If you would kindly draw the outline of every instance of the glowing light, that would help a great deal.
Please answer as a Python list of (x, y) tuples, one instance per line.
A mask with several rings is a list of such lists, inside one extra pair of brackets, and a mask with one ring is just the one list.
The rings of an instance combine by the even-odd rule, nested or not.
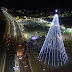
[(22, 59), (22, 57), (19, 57), (19, 59)]
[(27, 68), (29, 66), (27, 65), (23, 67)]
[(20, 44), (19, 46), (21, 46)]
[(16, 31), (14, 31), (14, 36), (16, 36)]
[[(68, 60), (68, 59), (65, 49), (63, 41), (61, 34), (59, 22), (58, 14), (55, 14), (52, 22), (49, 30), (43, 45), (40, 51), (39, 56), (39, 60), (42, 60), (42, 62), (47, 63), (49, 65), (57, 66), (61, 66), (65, 64)], [(57, 10), (56, 11), (57, 13)]]
[(38, 36), (34, 36), (30, 39), (34, 40), (38, 39)]
[(18, 70), (18, 67), (17, 66), (12, 68), (14, 68), (14, 70)]
[(56, 8), (55, 12), (57, 13), (58, 11)]

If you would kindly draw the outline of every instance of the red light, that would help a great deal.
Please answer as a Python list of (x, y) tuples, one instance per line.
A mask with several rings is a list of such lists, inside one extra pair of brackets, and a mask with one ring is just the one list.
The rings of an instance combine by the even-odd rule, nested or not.
[(43, 13), (40, 13), (40, 15), (43, 15)]

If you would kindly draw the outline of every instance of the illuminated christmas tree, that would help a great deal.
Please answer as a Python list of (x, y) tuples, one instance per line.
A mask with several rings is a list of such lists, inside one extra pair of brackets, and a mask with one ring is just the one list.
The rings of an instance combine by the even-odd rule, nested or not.
[[(60, 28), (59, 22), (59, 18), (57, 13), (54, 15), (54, 17), (49, 30), (43, 45), (40, 51), (39, 55), (39, 59), (45, 63), (46, 64), (54, 66), (61, 66), (65, 64), (68, 60), (68, 56), (67, 56), (66, 52), (63, 41)], [(57, 10), (55, 11), (57, 12)]]

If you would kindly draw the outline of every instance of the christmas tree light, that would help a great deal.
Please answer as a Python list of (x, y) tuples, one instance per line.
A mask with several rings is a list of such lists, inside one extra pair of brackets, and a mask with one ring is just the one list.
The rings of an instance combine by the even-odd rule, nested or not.
[(63, 41), (60, 28), (59, 22), (59, 18), (57, 13), (57, 9), (56, 11), (56, 14), (55, 14), (52, 22), (49, 30), (45, 40), (39, 54), (39, 59), (45, 63), (49, 65), (56, 66), (62, 66), (68, 61), (68, 57), (66, 53), (66, 52)]

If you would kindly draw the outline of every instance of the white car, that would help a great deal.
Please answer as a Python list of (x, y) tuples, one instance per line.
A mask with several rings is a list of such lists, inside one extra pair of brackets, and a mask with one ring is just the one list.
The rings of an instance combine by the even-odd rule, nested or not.
[(19, 56), (19, 59), (22, 59), (22, 56)]

